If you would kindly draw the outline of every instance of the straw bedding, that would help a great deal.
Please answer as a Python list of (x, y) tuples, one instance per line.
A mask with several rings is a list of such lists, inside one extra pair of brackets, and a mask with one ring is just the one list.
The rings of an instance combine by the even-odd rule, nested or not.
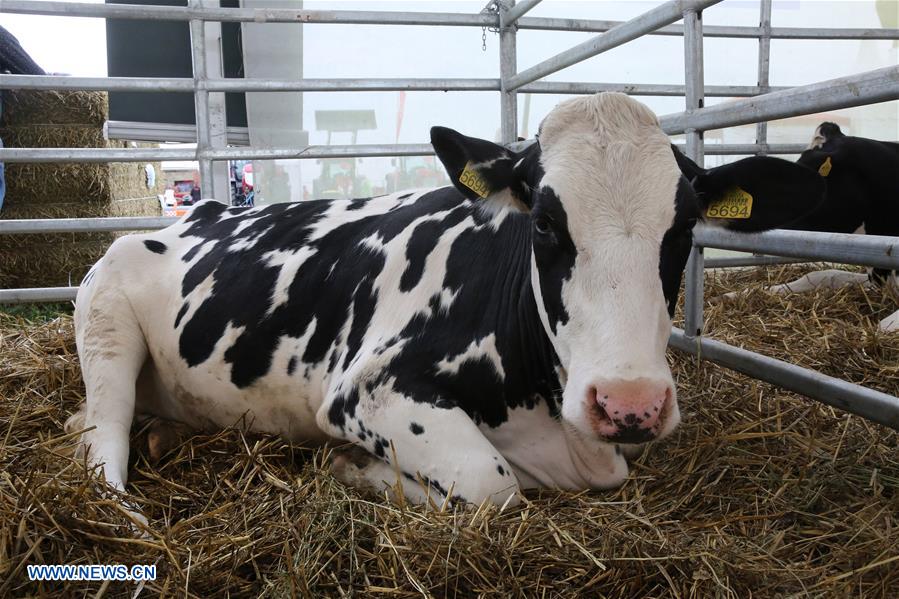
[[(135, 583), (28, 583), (23, 564), (157, 564), (158, 579), (140, 588), (140, 596), (463, 597), (849, 597), (895, 597), (899, 586), (899, 457), (896, 433), (718, 367), (671, 352), (685, 421), (676, 433), (641, 456), (623, 488), (612, 492), (529, 492), (523, 506), (501, 512), (488, 506), (445, 511), (389, 504), (383, 499), (343, 487), (326, 473), (326, 450), (292, 446), (274, 438), (245, 435), (235, 430), (191, 437), (155, 464), (150, 462), (143, 434), (134, 435), (129, 492), (151, 522), (147, 539), (128, 534), (125, 516), (115, 502), (97, 492), (79, 462), (68, 457), (62, 423), (84, 397), (69, 316), (36, 323), (0, 314), (0, 595), (133, 596)], [(876, 322), (898, 306), (888, 292), (854, 289), (778, 297), (756, 290), (731, 305), (706, 306), (713, 336), (899, 395), (899, 335), (879, 334)], [(707, 275), (708, 297), (743, 286), (785, 282), (808, 268), (795, 266)]]

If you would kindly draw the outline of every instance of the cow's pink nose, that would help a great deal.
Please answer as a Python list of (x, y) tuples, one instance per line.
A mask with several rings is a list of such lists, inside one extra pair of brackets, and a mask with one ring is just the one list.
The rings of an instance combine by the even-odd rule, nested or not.
[(623, 379), (599, 380), (588, 386), (586, 400), (592, 426), (599, 435), (610, 441), (622, 443), (642, 443), (654, 439), (658, 434), (667, 416), (672, 395), (672, 389), (670, 383), (644, 378), (627, 380)]

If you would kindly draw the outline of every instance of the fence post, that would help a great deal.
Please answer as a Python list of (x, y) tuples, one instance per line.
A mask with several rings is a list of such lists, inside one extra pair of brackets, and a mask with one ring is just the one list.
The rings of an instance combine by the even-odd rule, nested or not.
[(499, 15), (500, 39), (501, 115), (501, 142), (506, 144), (517, 141), (517, 90), (507, 88), (509, 79), (517, 73), (517, 26), (514, 21), (509, 22), (509, 12), (515, 4), (515, 0), (498, 1)]
[[(758, 54), (758, 86), (760, 94), (769, 93), (769, 77), (771, 30), (772, 0), (760, 0), (760, 32)], [(767, 122), (758, 122), (756, 126), (756, 143), (761, 146), (758, 154), (767, 154)]]
[[(686, 110), (693, 111), (702, 109), (704, 105), (703, 45), (701, 11), (687, 10), (684, 14), (685, 87)], [(703, 248), (694, 244), (686, 266), (685, 289), (685, 334), (689, 337), (699, 337), (702, 333), (703, 325), (704, 263)], [(686, 154), (699, 165), (704, 166), (703, 132), (690, 128), (686, 133)]]
[[(190, 26), (194, 88), (194, 98), (197, 135), (197, 146), (198, 154), (216, 147), (225, 147), (226, 141), (225, 104), (224, 93), (211, 94), (206, 88), (210, 52), (207, 43), (207, 23), (198, 19), (191, 19)], [(227, 166), (218, 169), (222, 176), (216, 177), (216, 168), (213, 162), (207, 158), (199, 156), (199, 165), (202, 193), (204, 198), (214, 198), (230, 203), (230, 189), (227, 173)], [(205, 4), (204, 0), (190, 0), (190, 7), (202, 9)], [(220, 30), (220, 23), (215, 24)], [(215, 56), (221, 55), (216, 51)]]

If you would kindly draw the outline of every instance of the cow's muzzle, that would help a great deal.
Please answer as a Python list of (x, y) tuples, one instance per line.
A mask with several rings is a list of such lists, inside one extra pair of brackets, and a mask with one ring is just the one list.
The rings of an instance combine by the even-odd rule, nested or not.
[(609, 442), (634, 444), (648, 442), (658, 437), (670, 413), (673, 395), (673, 388), (669, 382), (643, 378), (629, 380), (617, 379), (595, 381), (587, 387), (585, 400), (591, 426), (598, 436)]

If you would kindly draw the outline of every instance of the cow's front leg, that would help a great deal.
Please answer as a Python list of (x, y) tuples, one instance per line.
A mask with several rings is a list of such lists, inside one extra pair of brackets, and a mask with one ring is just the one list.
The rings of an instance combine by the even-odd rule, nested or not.
[(364, 449), (375, 458), (366, 463), (356, 459), (339, 460), (334, 469), (335, 475), (349, 484), (374, 488), (378, 492), (394, 489), (399, 481), (407, 500), (422, 504), (430, 498), (439, 506), (445, 501), (479, 504), (485, 500), (498, 505), (514, 505), (518, 503), (518, 482), (508, 462), (487, 439), (464, 411), (441, 400), (436, 402), (418, 402), (396, 392), (376, 389), (369, 392), (363, 386), (340, 394), (324, 404), (317, 414), (318, 425), (329, 435), (350, 441)]

